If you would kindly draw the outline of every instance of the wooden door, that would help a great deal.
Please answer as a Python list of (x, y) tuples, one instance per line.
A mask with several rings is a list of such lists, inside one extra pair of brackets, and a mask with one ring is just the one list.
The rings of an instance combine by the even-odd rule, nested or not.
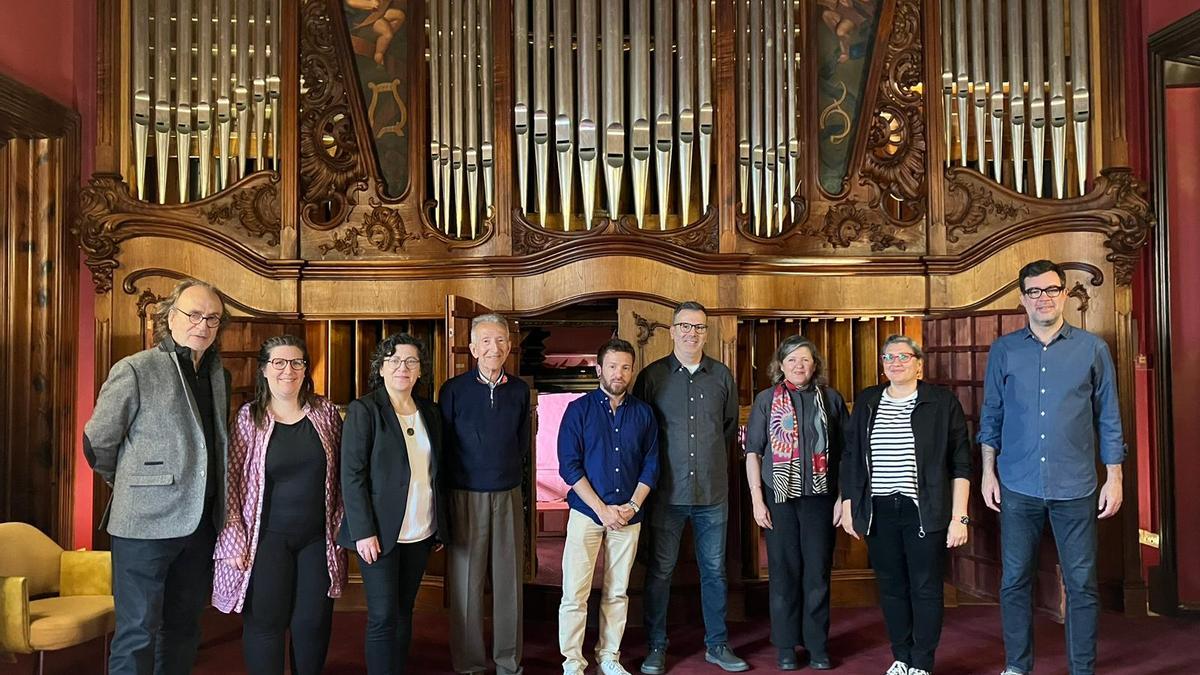
[[(493, 312), (490, 308), (462, 296), (448, 295), (445, 314), (446, 328), (446, 379), (469, 372), (476, 364), (469, 350), (471, 321), (476, 317)], [(536, 532), (536, 443), (531, 441), (529, 451), (526, 457), (522, 473), (523, 504), (525, 521), (525, 548), (524, 579), (527, 584), (535, 579), (537, 567)], [(512, 348), (504, 368), (511, 376), (519, 376), (519, 325), (515, 320), (509, 319), (509, 329)], [(529, 439), (536, 439), (537, 393), (530, 380), (526, 379), (530, 385)], [(436, 559), (431, 559), (429, 569), (434, 571), (436, 562), (444, 575), (444, 557), (439, 554)]]

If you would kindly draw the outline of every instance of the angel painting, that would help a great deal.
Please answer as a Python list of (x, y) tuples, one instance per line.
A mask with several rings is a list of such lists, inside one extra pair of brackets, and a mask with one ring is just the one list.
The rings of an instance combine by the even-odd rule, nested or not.
[(817, 0), (817, 4), (821, 7), (821, 17), (826, 26), (833, 32), (837, 39), (839, 51), (837, 59), (839, 63), (846, 63), (851, 58), (851, 45), (853, 33), (865, 24), (869, 25), (873, 22), (876, 6), (875, 0)]
[(362, 40), (361, 33), (368, 31), (373, 35), (373, 61), (382, 67), (387, 50), (396, 34), (404, 23), (406, 16), (404, 10), (393, 6), (393, 0), (344, 0), (347, 10), (346, 14), (352, 35)]

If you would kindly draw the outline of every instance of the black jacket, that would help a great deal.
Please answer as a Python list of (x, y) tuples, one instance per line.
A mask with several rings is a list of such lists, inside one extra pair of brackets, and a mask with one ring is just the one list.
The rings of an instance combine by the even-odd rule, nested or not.
[[(337, 544), (354, 551), (356, 540), (378, 535), (382, 555), (389, 553), (396, 544), (406, 509), (410, 476), (406, 438), (384, 387), (350, 403), (343, 428), (341, 451), (341, 482), (346, 515), (339, 531)], [(447, 497), (442, 485), (441, 469), (443, 433), (440, 413), (431, 401), (414, 397), (431, 444), (431, 481), (434, 492), (435, 539), (443, 542), (448, 539)]]
[[(918, 485), (918, 502), (921, 527), (927, 532), (943, 531), (948, 527), (952, 514), (952, 480), (958, 478), (969, 479), (972, 471), (969, 436), (962, 406), (951, 390), (919, 381), (917, 401), (911, 416), (917, 459)], [(851, 499), (854, 529), (861, 534), (868, 534), (872, 518), (872, 496), (870, 492), (870, 441), (871, 429), (886, 385), (877, 385), (863, 390), (856, 399), (851, 417), (846, 428), (841, 480), (843, 499)]]

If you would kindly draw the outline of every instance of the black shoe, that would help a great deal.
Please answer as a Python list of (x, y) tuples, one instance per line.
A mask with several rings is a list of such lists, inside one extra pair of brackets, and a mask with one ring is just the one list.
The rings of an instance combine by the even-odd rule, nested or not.
[(814, 657), (809, 660), (809, 667), (815, 670), (831, 670), (833, 667), (829, 657), (824, 657), (818, 658)]
[(666, 660), (665, 647), (652, 647), (640, 667), (641, 674), (650, 675), (659, 675), (666, 672)]
[(799, 664), (795, 650), (791, 648), (779, 648), (777, 662), (778, 669), (782, 671), (793, 671), (799, 669)]
[(749, 670), (749, 665), (735, 654), (727, 645), (706, 649), (705, 660), (709, 663), (716, 665), (726, 672), (741, 672)]

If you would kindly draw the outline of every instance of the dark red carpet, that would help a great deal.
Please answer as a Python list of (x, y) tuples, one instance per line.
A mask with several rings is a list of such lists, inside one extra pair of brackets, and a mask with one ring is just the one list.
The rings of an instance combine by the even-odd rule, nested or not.
[[(1107, 614), (1103, 618), (1098, 673), (1136, 673), (1140, 675), (1170, 675), (1200, 673), (1200, 622), (1161, 618), (1129, 619)], [(937, 674), (998, 674), (1003, 667), (998, 607), (961, 607), (947, 610)], [(835, 609), (830, 651), (839, 664), (836, 672), (846, 675), (882, 675), (892, 658), (879, 609)], [(240, 670), (240, 622), (235, 618), (217, 617), (209, 627), (196, 671), (197, 675), (225, 675)], [(447, 635), (448, 623), (444, 616), (419, 616), (412, 657), (412, 673), (435, 675), (450, 673)], [(330, 673), (363, 673), (362, 644), (365, 614), (340, 612), (335, 619), (335, 629), (326, 671)], [(672, 626), (669, 672), (675, 675), (714, 674), (721, 671), (703, 661), (703, 629), (701, 625)], [(524, 662), (528, 675), (561, 673), (561, 657), (558, 651), (556, 624), (527, 624)], [(775, 672), (775, 650), (769, 642), (767, 621), (730, 624), (732, 647), (758, 671)], [(1066, 673), (1062, 626), (1044, 618), (1037, 625), (1038, 675)], [(645, 649), (643, 630), (639, 628), (627, 631), (622, 662), (634, 674)], [(591, 661), (595, 635), (594, 629), (586, 636), (585, 653)]]
[[(1114, 614), (1105, 614), (1102, 619), (1098, 674), (1185, 675), (1200, 673), (1200, 620), (1157, 618), (1126, 619)], [(997, 607), (948, 608), (936, 674), (997, 675), (1001, 669), (1003, 656)], [(880, 675), (892, 661), (879, 609), (835, 609), (830, 648), (841, 675)], [(195, 671), (196, 675), (231, 675), (244, 672), (240, 649), (240, 619), (212, 612), (205, 617), (205, 637)], [(446, 618), (439, 615), (418, 615), (411, 673), (435, 675), (450, 673)], [(354, 612), (335, 614), (334, 632), (326, 672), (340, 674), (366, 673), (361, 654), (365, 614)], [(700, 625), (672, 626), (669, 671), (672, 675), (716, 674), (721, 671), (703, 662), (703, 629)], [(775, 672), (775, 650), (769, 643), (767, 621), (730, 624), (732, 646), (750, 662), (755, 672)], [(531, 623), (526, 626), (525, 664), (528, 675), (561, 673), (555, 624)], [(1037, 675), (1061, 675), (1066, 673), (1062, 626), (1042, 617), (1037, 620)], [(100, 643), (46, 657), (47, 673), (87, 674), (99, 672)], [(628, 630), (622, 662), (634, 674), (645, 649), (642, 629)], [(0, 672), (31, 673), (28, 656), (14, 666), (0, 663)], [(589, 631), (585, 652), (591, 660), (595, 631)]]

